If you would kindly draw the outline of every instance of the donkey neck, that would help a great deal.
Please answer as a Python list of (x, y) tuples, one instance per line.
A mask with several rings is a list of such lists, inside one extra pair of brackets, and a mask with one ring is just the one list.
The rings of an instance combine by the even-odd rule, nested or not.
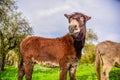
[(76, 51), (76, 55), (79, 59), (81, 57), (82, 49), (84, 46), (85, 42), (86, 30), (86, 26), (84, 25), (81, 29), (78, 40), (74, 39), (74, 46)]
[(80, 59), (82, 52), (82, 50), (84, 46), (85, 42), (85, 36), (84, 39), (83, 39), (80, 41), (74, 40), (74, 45), (76, 52), (76, 56)]

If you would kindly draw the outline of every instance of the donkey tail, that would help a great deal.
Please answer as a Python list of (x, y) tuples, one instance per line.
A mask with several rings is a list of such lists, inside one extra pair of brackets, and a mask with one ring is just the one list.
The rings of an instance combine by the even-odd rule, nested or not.
[(20, 45), (20, 60), (19, 69), (23, 67), (23, 58), (22, 53), (24, 53), (23, 50), (23, 42), (21, 42)]
[(20, 69), (23, 65), (23, 60), (21, 56), (19, 67)]
[(99, 80), (101, 80), (101, 76), (100, 69), (100, 53), (98, 49), (96, 48), (95, 50), (96, 54), (95, 65), (97, 73), (98, 79)]

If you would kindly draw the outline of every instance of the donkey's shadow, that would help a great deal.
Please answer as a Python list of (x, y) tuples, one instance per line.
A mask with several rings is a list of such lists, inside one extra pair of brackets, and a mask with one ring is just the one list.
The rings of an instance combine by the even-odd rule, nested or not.
[(116, 68), (112, 69), (112, 71), (110, 71), (109, 76), (110, 74), (109, 79), (112, 80), (120, 80), (120, 68)]

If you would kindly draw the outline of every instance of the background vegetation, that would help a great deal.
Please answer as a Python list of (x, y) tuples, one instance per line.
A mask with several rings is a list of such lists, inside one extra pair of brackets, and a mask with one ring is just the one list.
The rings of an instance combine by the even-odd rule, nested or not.
[[(13, 50), (12, 52), (13, 54), (9, 54), (9, 55), (14, 56), (17, 58), (15, 59), (14, 57), (14, 61), (17, 63), (15, 64), (14, 64), (17, 68), (19, 61), (19, 53), (18, 55), (19, 49), (19, 45), (22, 39), (29, 35), (31, 35), (32, 31), (32, 29), (29, 25), (27, 21), (22, 17), (20, 12), (17, 11), (17, 6), (15, 5), (15, 1), (13, 0), (0, 0), (0, 70), (4, 70), (4, 68), (5, 64), (9, 64), (8, 60), (10, 60), (9, 56), (6, 55), (11, 52), (8, 51)], [(10, 65), (12, 65), (11, 62)], [(11, 60), (13, 59), (12, 57)], [(15, 54), (13, 53), (17, 53)]]
[[(22, 18), (22, 13), (17, 10), (17, 7), (14, 0), (0, 0), (0, 80), (17, 80), (18, 65), (20, 60), (19, 54), (19, 45), (22, 39), (30, 35), (32, 35), (32, 28), (29, 24), (27, 20), (23, 17)], [(78, 66), (76, 76), (77, 76), (77, 80), (94, 80), (98, 79), (96, 77), (95, 69), (93, 64), (94, 64), (95, 57), (94, 46), (95, 48), (94, 42), (96, 42), (98, 38), (96, 34), (94, 33), (92, 29), (87, 29), (86, 42), (85, 46), (83, 50), (83, 54), (81, 59), (80, 62), (81, 65)], [(59, 68), (49, 68), (36, 65), (35, 64), (33, 75), (33, 80), (39, 80), (37, 79), (46, 80), (58, 80), (59, 76)], [(110, 76), (111, 80), (120, 80), (120, 78), (117, 76), (120, 76), (120, 69), (115, 68), (111, 71)], [(67, 79), (69, 80), (69, 78)], [(116, 77), (113, 77), (114, 76)]]

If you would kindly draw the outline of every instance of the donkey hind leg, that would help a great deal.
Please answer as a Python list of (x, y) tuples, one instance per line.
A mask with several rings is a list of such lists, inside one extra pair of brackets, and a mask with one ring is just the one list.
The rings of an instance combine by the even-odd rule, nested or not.
[(101, 79), (104, 80), (109, 80), (109, 73), (112, 67), (112, 65), (104, 65), (103, 68), (101, 75)]
[(18, 80), (22, 80), (23, 76), (25, 75), (25, 71), (24, 70), (23, 65), (20, 65), (19, 67), (18, 76)]
[(23, 60), (22, 58), (19, 66), (18, 75), (18, 80), (22, 80), (22, 79), (25, 74), (24, 68), (23, 65)]
[(26, 61), (28, 62), (24, 62), (23, 66), (24, 64), (25, 74), (26, 80), (32, 80), (32, 75), (34, 64), (32, 61)]

